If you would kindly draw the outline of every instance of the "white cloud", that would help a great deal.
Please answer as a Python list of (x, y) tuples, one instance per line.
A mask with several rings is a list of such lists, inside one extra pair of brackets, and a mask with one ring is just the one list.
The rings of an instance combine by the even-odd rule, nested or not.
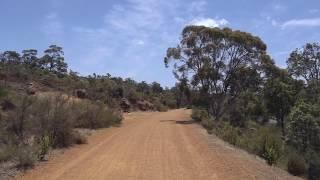
[(281, 26), (283, 29), (290, 27), (313, 27), (320, 26), (320, 18), (311, 18), (309, 19), (295, 19), (284, 22)]
[(224, 26), (229, 24), (229, 22), (225, 19), (224, 18), (220, 19), (204, 18), (197, 18), (193, 20), (190, 23), (190, 25), (202, 26), (211, 27), (219, 27)]

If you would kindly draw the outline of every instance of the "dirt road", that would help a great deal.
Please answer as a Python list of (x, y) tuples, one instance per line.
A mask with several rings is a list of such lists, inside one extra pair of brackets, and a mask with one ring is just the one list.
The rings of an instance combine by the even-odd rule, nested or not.
[(94, 180), (140, 179), (151, 180), (164, 179), (173, 180), (178, 179), (182, 180), (217, 179), (246, 179), (294, 179), (294, 177), (279, 169), (270, 167), (260, 160), (240, 150), (235, 149), (213, 136), (207, 135), (205, 131), (198, 125), (190, 121), (190, 111), (182, 110), (175, 110), (163, 113), (156, 112), (148, 113), (131, 113), (126, 115), (122, 126), (118, 128), (111, 128), (97, 132), (89, 138), (89, 144), (74, 147), (67, 150), (62, 154), (28, 172), (23, 176), (17, 179), (34, 180), (62, 180), (66, 179), (87, 180), (91, 179)]

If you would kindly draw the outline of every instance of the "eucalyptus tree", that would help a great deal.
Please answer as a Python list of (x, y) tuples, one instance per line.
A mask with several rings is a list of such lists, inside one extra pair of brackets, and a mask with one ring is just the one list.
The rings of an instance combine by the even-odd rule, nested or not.
[(1, 54), (0, 55), (0, 61), (5, 64), (20, 64), (21, 62), (21, 56), (18, 52), (14, 51), (6, 51)]
[(44, 51), (45, 55), (42, 58), (42, 64), (44, 68), (49, 70), (51, 72), (62, 74), (67, 73), (67, 67), (68, 69), (67, 63), (65, 63), (63, 55), (64, 55), (63, 48), (56, 45), (50, 45), (48, 49)]
[(297, 49), (293, 51), (287, 61), (288, 66), (288, 70), (290, 74), (297, 78), (301, 78), (307, 82), (308, 83), (312, 81), (319, 81), (320, 79), (320, 44), (318, 43), (307, 43), (303, 48)]
[(245, 32), (235, 31), (228, 28), (212, 28), (201, 26), (188, 26), (183, 29), (181, 40), (178, 46), (173, 48), (168, 48), (166, 57), (164, 58), (164, 62), (167, 67), (171, 63), (173, 63), (175, 77), (179, 79), (187, 77), (193, 87), (199, 90), (202, 95), (206, 97), (207, 103), (207, 108), (215, 119), (219, 119), (225, 111), (225, 107), (229, 104), (245, 89), (252, 85), (252, 79), (251, 75), (261, 76), (261, 59), (268, 58), (266, 51), (267, 48), (265, 44), (260, 38)]
[(264, 89), (264, 100), (266, 104), (266, 106), (269, 112), (270, 113), (275, 116), (279, 126), (281, 127), (282, 133), (284, 136), (285, 134), (285, 117), (289, 114), (291, 109), (295, 102), (295, 98), (299, 90), (296, 88), (294, 79), (291, 78), (286, 70), (278, 68), (278, 70), (274, 73), (273, 77), (269, 78), (265, 84)]
[(21, 56), (23, 63), (32, 68), (36, 68), (40, 66), (39, 62), (39, 58), (37, 56), (37, 50), (33, 49), (29, 49), (27, 50), (23, 50), (22, 53), (22, 58)]
[(318, 43), (307, 43), (303, 48), (297, 49), (293, 51), (287, 61), (288, 66), (288, 70), (291, 75), (297, 79), (302, 80), (306, 86), (306, 93), (305, 98), (306, 98), (314, 103), (319, 103), (320, 101), (319, 95), (320, 93), (320, 44)]

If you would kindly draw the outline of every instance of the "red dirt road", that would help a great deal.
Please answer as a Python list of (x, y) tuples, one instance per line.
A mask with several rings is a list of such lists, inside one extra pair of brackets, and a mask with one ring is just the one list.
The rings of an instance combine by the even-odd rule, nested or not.
[(267, 165), (261, 160), (240, 150), (234, 148), (211, 135), (207, 135), (205, 131), (199, 125), (195, 124), (190, 121), (190, 111), (184, 110), (176, 110), (162, 113), (158, 112), (138, 113), (132, 113), (125, 115), (125, 119), (121, 127), (102, 130), (89, 137), (89, 143), (85, 145), (76, 146), (65, 151), (64, 154), (58, 155), (48, 162), (44, 163), (17, 179), (34, 180), (67, 180), (71, 179), (80, 180), (115, 180), (119, 179), (172, 180), (229, 179), (271, 179), (295, 179), (295, 177), (289, 175), (284, 171)]

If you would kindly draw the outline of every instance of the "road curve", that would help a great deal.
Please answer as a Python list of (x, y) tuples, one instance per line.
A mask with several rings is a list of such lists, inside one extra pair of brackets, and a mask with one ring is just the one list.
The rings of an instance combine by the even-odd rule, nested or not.
[(116, 127), (100, 130), (89, 138), (89, 143), (85, 145), (81, 145), (73, 147), (67, 150), (63, 154), (58, 155), (48, 162), (42, 163), (16, 179), (31, 180), (107, 180), (137, 179), (154, 180), (174, 180), (227, 179), (268, 179), (272, 180), (277, 179), (295, 179), (295, 177), (289, 175), (284, 171), (277, 168), (268, 166), (261, 160), (240, 150), (234, 148), (211, 135), (207, 135), (205, 131), (198, 125), (190, 121), (190, 111), (184, 110), (175, 110), (161, 113), (160, 112), (132, 113), (125, 115), (125, 119), (121, 127)]

